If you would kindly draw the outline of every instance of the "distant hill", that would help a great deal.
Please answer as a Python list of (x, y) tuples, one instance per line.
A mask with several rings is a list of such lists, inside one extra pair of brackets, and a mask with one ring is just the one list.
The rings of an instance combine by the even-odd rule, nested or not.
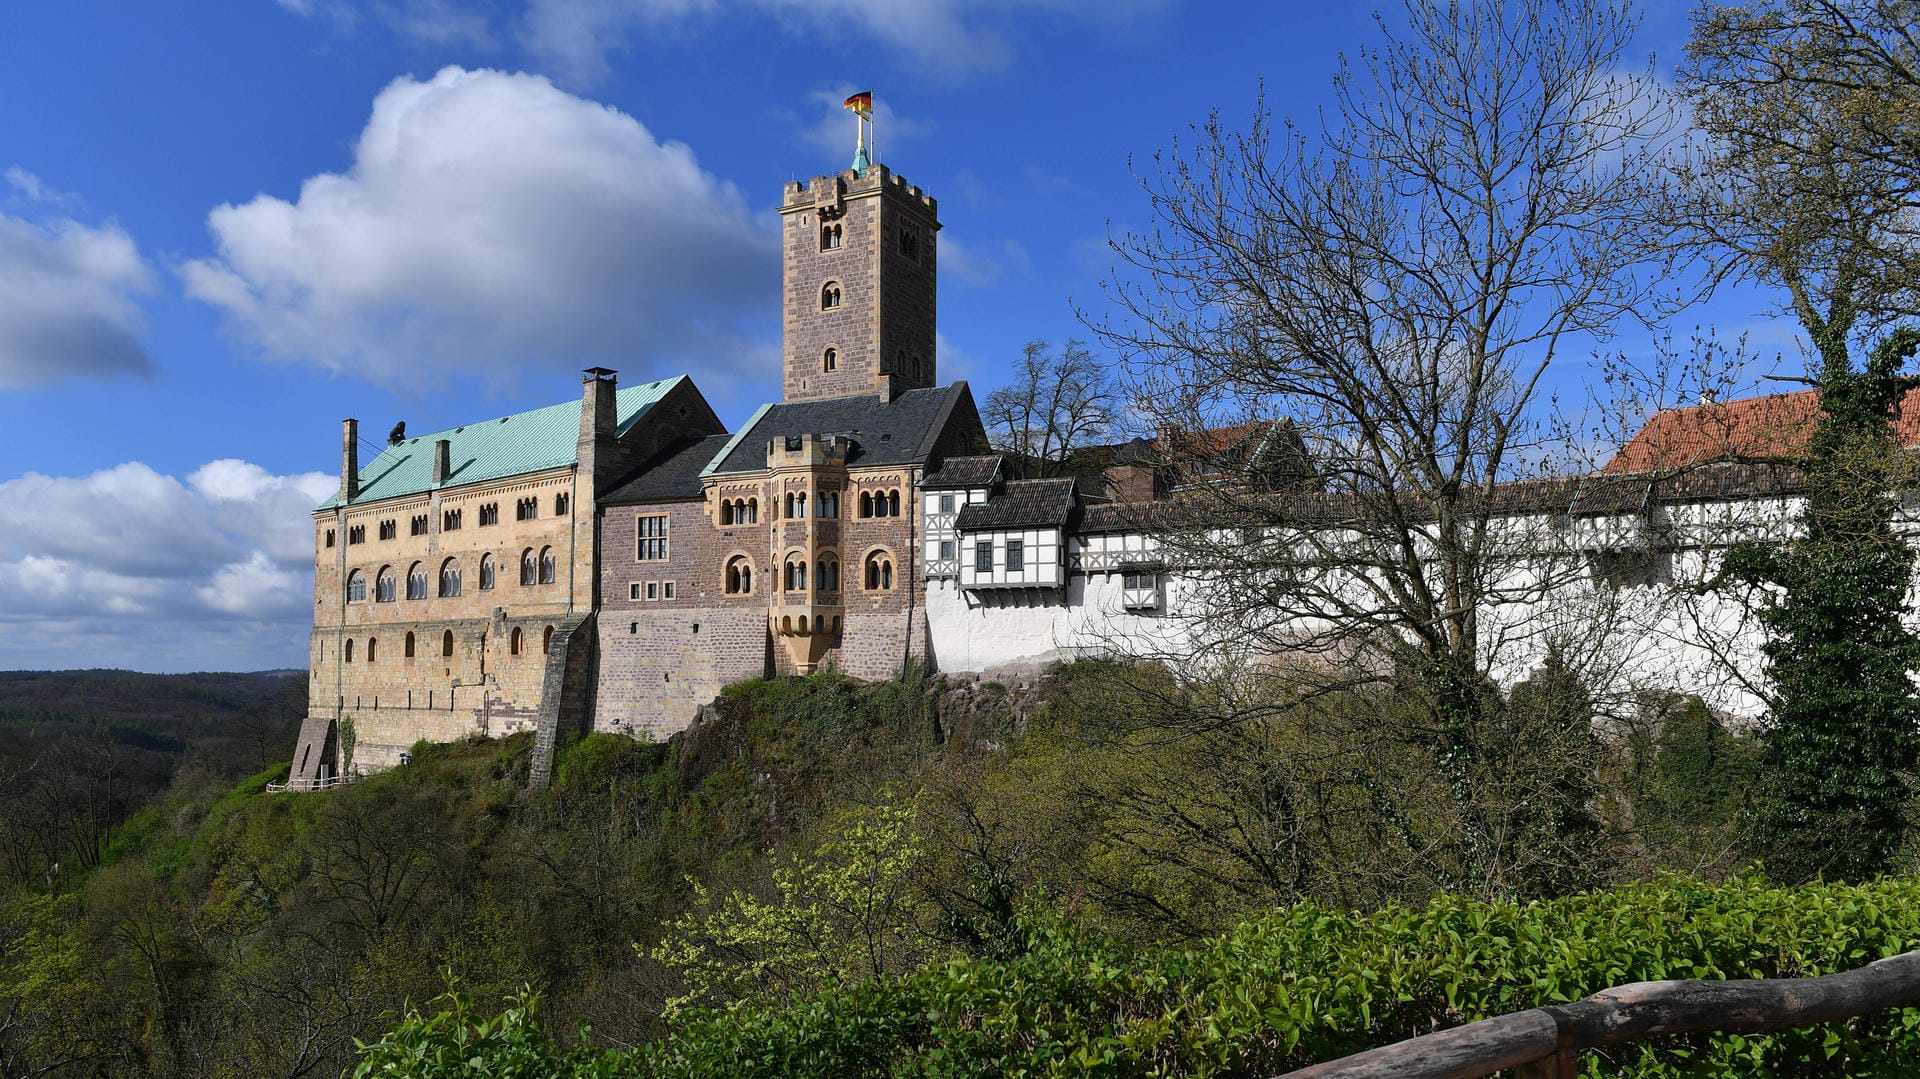
[(183, 768), (193, 767), (229, 782), (290, 757), (306, 702), (304, 671), (156, 675), (118, 670), (0, 672), (0, 878), (30, 878), (56, 863), (85, 866), (97, 859), (107, 834), (169, 784)]

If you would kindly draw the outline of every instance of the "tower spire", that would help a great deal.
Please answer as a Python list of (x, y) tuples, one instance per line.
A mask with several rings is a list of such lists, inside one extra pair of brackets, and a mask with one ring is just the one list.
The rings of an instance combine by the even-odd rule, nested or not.
[(872, 130), (872, 91), (862, 91), (849, 96), (843, 104), (844, 108), (854, 112), (856, 117), (856, 149), (852, 167), (856, 176), (864, 177), (871, 160), (870, 149)]

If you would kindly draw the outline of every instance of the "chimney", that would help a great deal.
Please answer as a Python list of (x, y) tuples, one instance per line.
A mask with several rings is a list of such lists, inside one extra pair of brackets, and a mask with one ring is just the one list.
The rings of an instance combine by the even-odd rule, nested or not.
[(1717, 390), (1710, 388), (1703, 388), (1700, 393), (1698, 403), (1703, 406), (1716, 404), (1717, 400)]
[(450, 440), (440, 439), (435, 442), (433, 468), (433, 484), (437, 486), (444, 484), (450, 473)]
[(358, 425), (356, 419), (349, 418), (343, 421), (343, 435), (340, 485), (340, 501), (345, 502), (351, 501), (360, 491), (358, 460)]
[(594, 366), (585, 370), (581, 419), (580, 440), (583, 444), (596, 438), (612, 438), (618, 425), (615, 398), (617, 371)]

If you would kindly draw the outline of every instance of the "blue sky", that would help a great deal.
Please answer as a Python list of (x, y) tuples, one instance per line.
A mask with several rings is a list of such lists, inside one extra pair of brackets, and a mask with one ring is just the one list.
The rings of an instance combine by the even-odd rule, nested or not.
[[(854, 89), (875, 91), (879, 158), (941, 200), (940, 373), (987, 392), (1024, 340), (1085, 335), (1072, 310), (1101, 308), (1107, 233), (1144, 223), (1145, 201), (1132, 174), (1215, 109), (1243, 123), (1263, 85), (1275, 112), (1306, 119), (1328, 101), (1337, 57), (1376, 40), (1366, 5), (1104, 0), (267, 0), (164, 4), (66, 0), (0, 7), (0, 392), (0, 668), (118, 666), (159, 671), (301, 666), (311, 600), (307, 509), (332, 486), (343, 416), (381, 433), (399, 419), (417, 433), (572, 397), (582, 366), (609, 365), (628, 383), (689, 370), (730, 424), (779, 391), (775, 214), (781, 183), (845, 167), (853, 123), (838, 103)], [(1683, 5), (1649, 9), (1641, 37), (1667, 69), (1686, 34)]]

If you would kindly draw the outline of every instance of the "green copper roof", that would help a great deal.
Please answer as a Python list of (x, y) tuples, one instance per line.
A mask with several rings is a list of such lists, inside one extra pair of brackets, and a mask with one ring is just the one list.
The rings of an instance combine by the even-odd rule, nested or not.
[[(359, 504), (432, 490), (434, 443), (444, 438), (450, 442), (450, 473), (444, 488), (573, 465), (577, 460), (581, 404), (579, 399), (409, 438), (387, 448), (360, 469), (360, 491), (350, 502)], [(616, 390), (617, 434), (624, 436), (656, 404), (687, 376), (678, 377)], [(336, 508), (340, 503), (337, 492), (316, 509)]]

